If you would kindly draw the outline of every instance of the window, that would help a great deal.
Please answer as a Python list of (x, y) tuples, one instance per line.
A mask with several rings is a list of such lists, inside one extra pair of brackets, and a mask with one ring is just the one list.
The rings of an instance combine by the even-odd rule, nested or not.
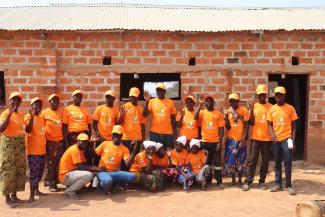
[(0, 108), (4, 107), (6, 103), (5, 85), (4, 78), (4, 72), (2, 71), (0, 71)]
[(166, 97), (175, 100), (181, 100), (181, 84), (180, 73), (122, 73), (120, 81), (120, 100), (128, 100), (129, 98), (128, 93), (131, 87), (135, 87), (139, 88), (140, 92), (139, 100), (144, 100), (143, 95), (143, 91), (148, 91), (152, 97), (156, 97), (155, 87), (157, 83), (164, 83), (167, 89)]

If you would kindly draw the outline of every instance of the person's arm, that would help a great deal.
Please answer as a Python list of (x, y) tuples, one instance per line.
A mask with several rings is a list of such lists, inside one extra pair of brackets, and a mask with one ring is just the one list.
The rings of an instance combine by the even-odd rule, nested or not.
[(14, 108), (9, 107), (9, 112), (5, 119), (0, 124), (0, 133), (2, 133), (7, 129), (12, 113), (13, 115), (14, 109)]
[(93, 128), (95, 132), (96, 137), (101, 141), (105, 141), (105, 140), (100, 133), (98, 129), (98, 121), (97, 120), (93, 120)]
[(184, 109), (181, 109), (178, 114), (179, 116), (177, 118), (180, 116), (179, 120), (176, 121), (176, 126), (177, 128), (181, 128), (182, 126), (182, 122), (184, 118), (185, 114), (185, 113)]
[(64, 140), (67, 148), (70, 144), (71, 145), (70, 143), (69, 145), (68, 136), (68, 128), (67, 124), (65, 124), (63, 123), (62, 125), (62, 129), (64, 138)]
[(26, 133), (31, 133), (33, 128), (34, 118), (34, 110), (30, 109), (32, 110), (29, 110), (30, 119), (28, 125), (27, 123), (26, 130), (25, 129)]
[(142, 140), (145, 140), (145, 124), (141, 124), (141, 128)]
[(173, 130), (174, 140), (178, 139), (177, 138), (177, 134), (176, 119), (175, 114), (172, 114), (171, 117), (171, 122)]
[(148, 106), (149, 108), (150, 95), (146, 90), (144, 93), (145, 104), (143, 112), (143, 116), (146, 117), (148, 116), (150, 112), (149, 111)]
[(250, 106), (250, 108), (249, 113), (250, 111), (249, 116), (249, 122), (248, 122), (250, 126), (254, 126), (255, 125), (255, 121), (254, 110), (253, 106)]
[(143, 167), (143, 171), (147, 174), (150, 174), (151, 173), (153, 169), (152, 168), (152, 158), (150, 159), (148, 158), (149, 161), (147, 166), (144, 168)]
[(246, 146), (246, 143), (248, 139), (248, 132), (249, 126), (248, 121), (244, 121), (244, 133), (242, 143), (243, 144)]
[(138, 148), (139, 144), (137, 143), (135, 143), (135, 144), (130, 157), (129, 159), (125, 160), (125, 164), (127, 168), (128, 166), (128, 169), (131, 165), (137, 153)]
[(272, 122), (271, 121), (267, 121), (268, 125), (268, 129), (271, 137), (272, 142), (275, 142), (276, 140), (275, 134), (274, 131), (272, 124)]
[(294, 146), (295, 149), (296, 134), (297, 126), (297, 120), (295, 120), (291, 122), (292, 128), (292, 138)]
[(227, 110), (227, 113), (226, 113), (224, 118), (225, 122), (225, 126), (227, 130), (230, 130), (231, 129), (231, 125), (228, 117), (229, 117), (228, 113), (229, 114)]
[(199, 120), (199, 114), (202, 107), (204, 103), (204, 100), (200, 99), (199, 105), (196, 110), (194, 115), (194, 119), (197, 120)]
[(120, 110), (118, 114), (117, 121), (116, 119), (116, 124), (121, 125), (122, 125), (125, 119), (126, 111), (126, 109), (122, 106), (121, 105)]
[(76, 164), (76, 170), (81, 170), (85, 171), (94, 172), (92, 173), (100, 172), (99, 168), (93, 165), (88, 165), (83, 163), (80, 163)]
[(88, 128), (89, 136), (93, 135), (92, 134), (92, 131), (91, 124), (88, 124)]
[(221, 148), (221, 144), (223, 139), (224, 133), (224, 127), (219, 127), (219, 142), (217, 146), (217, 150), (218, 152)]

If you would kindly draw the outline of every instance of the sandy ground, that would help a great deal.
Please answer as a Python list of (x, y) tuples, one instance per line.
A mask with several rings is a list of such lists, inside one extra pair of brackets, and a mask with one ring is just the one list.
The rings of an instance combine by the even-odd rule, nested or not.
[[(142, 190), (130, 189), (124, 192), (113, 194), (106, 196), (99, 195), (94, 192), (81, 192), (79, 201), (75, 201), (64, 199), (63, 192), (53, 193), (48, 193), (46, 197), (36, 198), (35, 205), (25, 204), (12, 209), (6, 207), (3, 198), (0, 203), (0, 217), (11, 216), (40, 216), (44, 217), (57, 216), (67, 216), (71, 217), (76, 216), (109, 216), (150, 217), (152, 216), (157, 217), (164, 216), (168, 217), (181, 216), (231, 216), (242, 217), (246, 216), (253, 217), (285, 217), (294, 216), (296, 204), (300, 202), (321, 199), (325, 200), (325, 167), (299, 163), (301, 164), (295, 165), (293, 176), (293, 184), (298, 192), (297, 196), (291, 196), (285, 191), (272, 193), (268, 190), (263, 190), (257, 189), (256, 183), (250, 191), (244, 192), (238, 187), (233, 187), (229, 185), (230, 179), (224, 179), (226, 188), (222, 190), (216, 188), (215, 184), (210, 185), (206, 191), (202, 191), (198, 188), (193, 188), (189, 193), (183, 192), (177, 187), (171, 187), (163, 192), (157, 193), (150, 193)], [(274, 172), (269, 172), (267, 179), (268, 186), (273, 186)], [(19, 193), (20, 198), (27, 199), (29, 191), (27, 183), (25, 192)], [(42, 187), (42, 192), (47, 192), (46, 188)]]

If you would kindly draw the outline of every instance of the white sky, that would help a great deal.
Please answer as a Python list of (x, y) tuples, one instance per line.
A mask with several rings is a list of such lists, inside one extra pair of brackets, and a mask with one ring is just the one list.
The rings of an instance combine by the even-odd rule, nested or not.
[(13, 6), (36, 5), (44, 5), (62, 3), (114, 3), (137, 4), (145, 4), (168, 5), (197, 5), (204, 6), (227, 7), (302, 7), (321, 6), (325, 6), (325, 0), (0, 0), (0, 6)]

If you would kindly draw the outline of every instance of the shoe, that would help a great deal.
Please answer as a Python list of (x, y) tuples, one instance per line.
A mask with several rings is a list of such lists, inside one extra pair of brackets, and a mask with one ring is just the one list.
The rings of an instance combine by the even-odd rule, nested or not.
[(250, 188), (251, 187), (247, 184), (244, 184), (242, 187), (242, 191), (248, 191)]
[(216, 185), (218, 186), (217, 187), (221, 189), (224, 189), (224, 185), (221, 183)]
[(267, 190), (267, 185), (264, 183), (259, 183), (258, 186), (260, 188), (263, 190)]
[(279, 186), (275, 185), (277, 186), (274, 186), (270, 191), (272, 192), (276, 192), (284, 190)]
[(288, 193), (293, 196), (297, 194), (297, 193), (292, 187), (288, 187), (290, 188), (287, 188)]

